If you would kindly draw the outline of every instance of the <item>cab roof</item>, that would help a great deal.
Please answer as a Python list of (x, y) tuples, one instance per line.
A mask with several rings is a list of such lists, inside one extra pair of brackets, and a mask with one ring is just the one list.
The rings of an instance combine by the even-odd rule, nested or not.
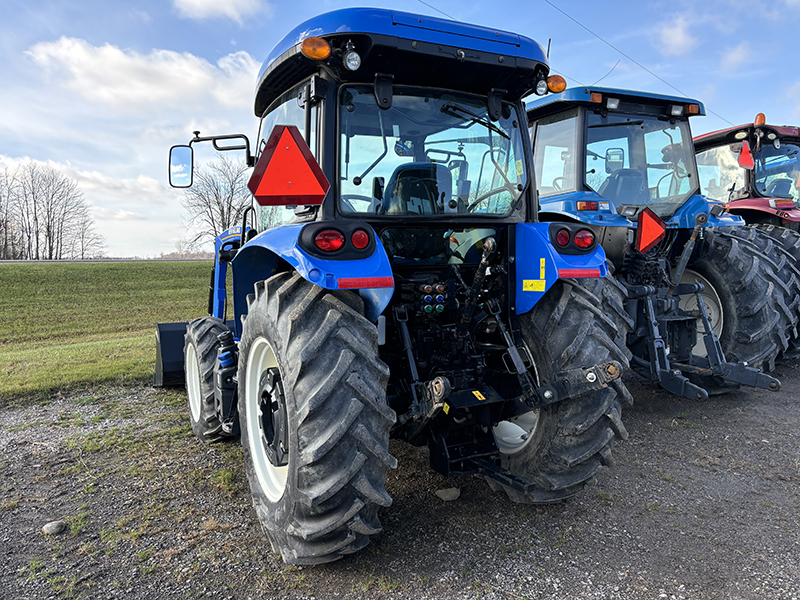
[[(713, 146), (736, 143), (748, 138), (754, 133), (757, 128), (767, 132), (774, 132), (779, 139), (788, 138), (795, 138), (800, 140), (800, 127), (786, 126), (777, 126), (765, 124), (757, 127), (752, 123), (742, 125), (700, 135), (694, 137), (694, 143), (696, 151), (701, 151)], [(742, 132), (747, 135), (743, 136), (735, 137)]]
[[(258, 117), (280, 95), (321, 68), (339, 80), (372, 81), (376, 72), (394, 75), (394, 84), (431, 85), (438, 82), (440, 87), (448, 87), (458, 83), (461, 90), (487, 94), (492, 87), (506, 89), (510, 94), (522, 96), (535, 86), (534, 72), (546, 75), (548, 69), (546, 56), (541, 46), (532, 39), (510, 32), (434, 17), (378, 8), (349, 8), (330, 12), (311, 18), (293, 29), (271, 51), (262, 65), (258, 78), (254, 110)], [(331, 56), (323, 61), (315, 61), (304, 56), (301, 51), (302, 41), (311, 36), (321, 37), (329, 41), (333, 49)], [(342, 68), (342, 54), (348, 41), (352, 42), (356, 51), (362, 55), (362, 66), (354, 73)], [(468, 77), (458, 65), (471, 64)]]
[(526, 105), (529, 121), (576, 106), (598, 104), (592, 102), (592, 93), (600, 93), (604, 100), (609, 97), (620, 99), (619, 111), (641, 112), (650, 113), (644, 107), (662, 106), (666, 107), (673, 104), (681, 104), (685, 105), (694, 104), (698, 105), (699, 113), (689, 116), (705, 115), (705, 107), (700, 101), (688, 98), (624, 89), (596, 87), (574, 87), (557, 94), (551, 94), (527, 103)]

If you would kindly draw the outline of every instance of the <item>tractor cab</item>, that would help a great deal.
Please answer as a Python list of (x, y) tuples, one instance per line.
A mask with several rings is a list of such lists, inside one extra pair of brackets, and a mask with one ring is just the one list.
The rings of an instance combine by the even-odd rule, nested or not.
[(655, 224), (662, 232), (679, 229), (691, 230), (695, 225), (695, 214), (704, 213), (711, 219), (703, 225), (734, 225), (742, 222), (701, 196), (689, 122), (690, 117), (705, 114), (704, 104), (691, 99), (624, 90), (600, 88), (574, 88), (529, 103), (527, 113), (535, 150), (534, 162), (541, 219), (570, 218), (595, 226), (606, 241), (610, 235), (617, 243), (603, 243), (614, 264), (620, 267), (628, 247), (627, 238), (619, 239), (621, 231), (615, 228), (637, 229), (638, 249), (648, 249), (645, 240), (675, 238), (669, 234), (662, 236), (643, 229)]
[(694, 141), (702, 193), (712, 199), (726, 204), (727, 210), (742, 217), (749, 223), (766, 224), (787, 227), (798, 231), (800, 226), (800, 127), (766, 125), (765, 114), (759, 113), (753, 123), (697, 136)]

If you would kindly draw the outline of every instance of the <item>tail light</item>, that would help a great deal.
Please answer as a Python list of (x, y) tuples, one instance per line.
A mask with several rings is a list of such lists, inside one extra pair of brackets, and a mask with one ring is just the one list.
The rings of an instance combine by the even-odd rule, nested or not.
[(560, 246), (565, 247), (569, 244), (570, 240), (570, 231), (566, 229), (562, 229), (557, 232), (556, 237), (557, 242)]
[(575, 233), (574, 237), (574, 241), (575, 245), (582, 249), (587, 249), (591, 247), (595, 242), (595, 235), (591, 230), (583, 229)]
[(359, 229), (352, 233), (351, 242), (354, 247), (359, 250), (365, 249), (369, 244), (370, 240), (369, 235), (364, 229)]
[(341, 249), (345, 243), (345, 236), (340, 232), (333, 229), (324, 229), (317, 233), (314, 238), (314, 244), (319, 249), (326, 252), (334, 252)]

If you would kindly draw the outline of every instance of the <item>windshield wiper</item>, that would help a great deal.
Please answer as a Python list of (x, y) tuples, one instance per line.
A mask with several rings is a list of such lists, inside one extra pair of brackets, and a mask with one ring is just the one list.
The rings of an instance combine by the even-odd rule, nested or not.
[(613, 122), (588, 125), (588, 128), (597, 128), (614, 127), (632, 125), (643, 125), (645, 121), (641, 120), (635, 120), (637, 121), (617, 122)]
[[(507, 139), (510, 139), (510, 136), (500, 128), (473, 112), (459, 105), (452, 103), (446, 103), (441, 107), (440, 111), (472, 123), (477, 123), (483, 125), (488, 129), (502, 136)], [(459, 112), (463, 113), (473, 118), (468, 119), (459, 114)]]

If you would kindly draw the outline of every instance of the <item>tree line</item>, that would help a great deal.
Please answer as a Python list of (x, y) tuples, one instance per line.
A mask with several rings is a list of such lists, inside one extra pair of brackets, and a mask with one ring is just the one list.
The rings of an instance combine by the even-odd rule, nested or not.
[(102, 256), (106, 241), (96, 230), (89, 208), (76, 182), (54, 167), (30, 160), (10, 170), (7, 166), (0, 174), (0, 260), (41, 260), (86, 259)]

